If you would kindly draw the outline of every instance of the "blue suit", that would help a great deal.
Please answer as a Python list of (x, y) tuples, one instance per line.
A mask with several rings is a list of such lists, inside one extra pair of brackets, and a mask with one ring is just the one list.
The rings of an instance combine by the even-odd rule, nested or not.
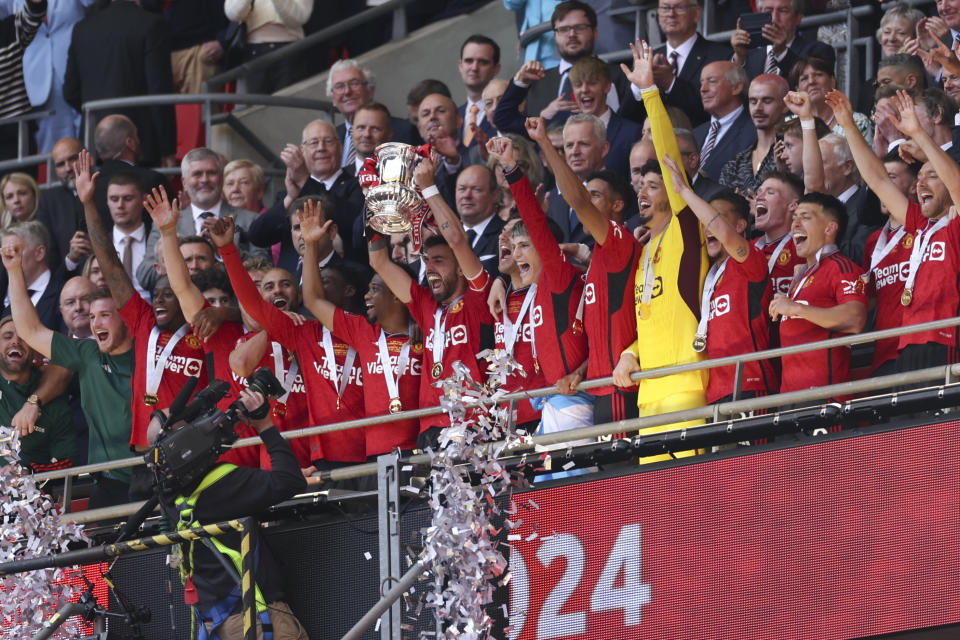
[[(62, 90), (67, 62), (67, 56), (74, 26), (84, 15), (84, 8), (92, 4), (94, 0), (48, 0), (47, 19), (40, 26), (36, 36), (23, 53), (23, 70), (26, 89), (32, 106), (57, 111), (54, 115), (38, 121), (37, 146), (40, 153), (49, 152), (61, 137), (78, 137), (81, 116), (63, 99)], [(2, 12), (13, 12), (23, 6), (25, 0), (3, 0)]]

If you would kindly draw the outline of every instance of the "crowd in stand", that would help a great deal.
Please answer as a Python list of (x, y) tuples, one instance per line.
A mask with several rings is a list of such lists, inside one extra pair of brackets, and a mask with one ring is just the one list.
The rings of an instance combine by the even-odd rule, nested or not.
[[(25, 467), (37, 471), (122, 458), (149, 447), (153, 414), (166, 409), (189, 377), (227, 380), (234, 398), (257, 367), (270, 367), (287, 392), (273, 403), (272, 418), (281, 431), (438, 405), (439, 382), (460, 360), (478, 380), (485, 374), (476, 354), (487, 348), (507, 349), (523, 369), (500, 382), (509, 391), (555, 386), (553, 396), (517, 402), (512, 420), (532, 434), (701, 407), (719, 401), (818, 387), (850, 379), (850, 349), (827, 349), (746, 365), (738, 378), (732, 366), (633, 381), (635, 372), (957, 316), (960, 227), (952, 204), (960, 201), (960, 141), (956, 142), (960, 61), (947, 43), (960, 38), (960, 0), (942, 0), (934, 17), (900, 4), (886, 11), (877, 34), (883, 54), (876, 75), (853, 101), (837, 90), (835, 51), (798, 31), (802, 13), (792, 0), (760, 0), (758, 10), (772, 14), (757, 47), (739, 26), (728, 43), (711, 42), (696, 31), (702, 10), (695, 0), (660, 0), (658, 16), (666, 44), (656, 49), (637, 41), (631, 64), (607, 64), (594, 55), (601, 33), (590, 4), (568, 0), (552, 9), (553, 47), (532, 49), (512, 79), (501, 76), (500, 46), (485, 35), (470, 36), (459, 50), (460, 87), (425, 78), (406, 95), (409, 113), (393, 114), (375, 98), (375, 75), (351, 58), (331, 66), (326, 89), (342, 123), (313, 120), (283, 149), (284, 189), (267, 203), (262, 167), (198, 146), (181, 158), (182, 191), (148, 167), (171, 160), (170, 116), (160, 109), (107, 114), (96, 125), (94, 149), (86, 150), (73, 135), (50, 135), (57, 185), (42, 191), (28, 174), (12, 173), (0, 178), (4, 308), (0, 324), (0, 422), (20, 429)], [(366, 226), (363, 181), (376, 147), (389, 141), (430, 145), (413, 178), (432, 214), (420, 245), (406, 235), (382, 236)], [(448, 418), (443, 414), (293, 441), (303, 473), (361, 462), (385, 452), (437, 446)], [(945, 329), (877, 341), (870, 370), (876, 376), (957, 361), (957, 331)], [(115, 69), (97, 65), (97, 48), (79, 45), (84, 21), (73, 32), (62, 99), (88, 101), (87, 74), (103, 84)], [(131, 479), (129, 469), (100, 473), (91, 507), (127, 501)], [(35, 28), (47, 4), (31, 0), (9, 22), (13, 30)], [(234, 449), (224, 458), (248, 467), (269, 463), (264, 450)], [(128, 58), (123, 64), (152, 65), (169, 82), (171, 63)], [(612, 377), (614, 384), (582, 392), (581, 380)], [(199, 41), (189, 58), (199, 65), (212, 49)]]

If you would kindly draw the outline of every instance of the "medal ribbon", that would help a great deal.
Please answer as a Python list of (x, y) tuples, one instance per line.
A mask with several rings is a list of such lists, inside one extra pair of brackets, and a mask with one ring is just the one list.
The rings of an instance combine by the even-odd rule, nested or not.
[(276, 375), (281, 380), (283, 388), (287, 391), (276, 401), (280, 403), (286, 403), (299, 370), (298, 362), (295, 357), (291, 357), (291, 362), (289, 370), (284, 371), (284, 364), (283, 349), (281, 345), (275, 341), (271, 343)]
[(711, 267), (705, 279), (701, 303), (701, 316), (696, 333), (696, 335), (706, 339), (708, 328), (708, 324), (710, 317), (710, 305), (716, 284), (725, 271), (730, 258), (728, 257), (721, 262), (714, 263)]
[(446, 344), (446, 311), (454, 306), (457, 302), (461, 300), (462, 296), (445, 306), (442, 305), (435, 310), (433, 332), (431, 348), (433, 363), (442, 363)]
[(385, 331), (382, 328), (378, 340), (379, 357), (383, 372), (383, 376), (386, 384), (389, 399), (399, 398), (398, 382), (400, 377), (406, 371), (409, 360), (410, 342), (408, 333), (408, 340), (403, 346), (397, 362), (397, 367), (395, 373), (391, 364)]
[[(789, 241), (791, 237), (790, 233), (788, 233), (782, 238), (781, 238), (773, 252), (768, 259), (767, 268), (768, 266), (768, 273), (771, 273), (780, 255)], [(758, 248), (765, 248), (768, 244), (764, 242), (762, 246), (758, 246)]]
[(161, 333), (160, 328), (155, 325), (151, 330), (148, 342), (147, 351), (146, 376), (146, 393), (150, 395), (156, 395), (159, 387), (166, 363), (178, 343), (187, 333), (190, 327), (185, 322), (171, 337), (158, 357), (155, 355), (158, 340)]
[(332, 335), (328, 329), (324, 326), (322, 346), (324, 350), (326, 362), (326, 367), (330, 381), (338, 395), (338, 403), (342, 396), (347, 384), (356, 356), (356, 352), (352, 347), (348, 348), (345, 360), (339, 381), (336, 374), (336, 365), (335, 354), (333, 346)]
[(649, 304), (652, 297), (653, 286), (655, 281), (653, 264), (656, 254), (660, 249), (663, 240), (669, 226), (660, 234), (656, 247), (652, 248), (649, 243), (645, 247), (643, 268), (644, 280), (644, 287), (641, 296), (641, 302), (645, 304)]
[(791, 299), (796, 299), (796, 297), (806, 281), (820, 265), (822, 259), (839, 251), (838, 247), (834, 244), (827, 244), (820, 248), (816, 254), (816, 261), (814, 265), (810, 266), (801, 274), (802, 278), (798, 281), (796, 276), (791, 284), (789, 295)]
[(950, 221), (949, 215), (943, 215), (932, 227), (928, 225), (926, 229), (918, 231), (914, 239), (914, 242), (909, 261), (910, 269), (904, 288), (912, 291), (923, 256), (932, 238), (938, 231), (946, 226)]
[[(871, 255), (870, 267), (867, 274), (868, 278), (879, 264), (896, 246), (906, 233), (905, 227), (901, 226), (892, 236), (889, 233), (889, 221), (882, 230), (880, 235)], [(884, 237), (885, 233), (887, 240), (881, 245), (881, 241)]]

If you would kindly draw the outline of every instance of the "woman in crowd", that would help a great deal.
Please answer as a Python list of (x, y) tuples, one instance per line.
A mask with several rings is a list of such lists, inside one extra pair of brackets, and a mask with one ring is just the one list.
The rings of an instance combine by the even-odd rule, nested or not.
[[(825, 96), (837, 87), (837, 81), (832, 64), (822, 59), (814, 57), (802, 58), (796, 62), (791, 72), (790, 84), (798, 91), (806, 92), (810, 98), (813, 115), (823, 120), (831, 130), (839, 135), (844, 136), (843, 129), (836, 122), (835, 116), (825, 101)], [(868, 143), (872, 145), (873, 135), (872, 124), (867, 116), (858, 112), (854, 112), (854, 121)]]
[(0, 209), (0, 229), (6, 229), (16, 222), (23, 222), (31, 220), (36, 216), (39, 192), (38, 185), (32, 177), (24, 173), (16, 172), (5, 175), (0, 181), (0, 194), (2, 194), (2, 209)]

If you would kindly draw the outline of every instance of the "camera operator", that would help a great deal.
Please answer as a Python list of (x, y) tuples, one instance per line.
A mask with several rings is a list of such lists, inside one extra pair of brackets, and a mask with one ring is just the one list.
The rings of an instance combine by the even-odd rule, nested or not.
[[(179, 530), (257, 514), (302, 490), (307, 485), (295, 456), (270, 419), (268, 400), (259, 392), (247, 388), (240, 393), (238, 403), (244, 406), (239, 418), (255, 429), (260, 436), (270, 457), (272, 470), (268, 471), (220, 463), (214, 464), (206, 474), (176, 491), (162, 492), (160, 500), (161, 508), (170, 522), (176, 522)], [(199, 640), (240, 640), (243, 636), (241, 592), (237, 576), (241, 574), (240, 533), (236, 532), (209, 539), (210, 545), (200, 541), (183, 544), (180, 571), (184, 584), (185, 601), (190, 604), (197, 619)], [(268, 548), (254, 531), (257, 558), (255, 574), (258, 639), (272, 627), (272, 640), (293, 640), (307, 637), (306, 632), (282, 598), (283, 581), (279, 569)], [(227, 564), (236, 568), (236, 573), (224, 571), (224, 558)]]

